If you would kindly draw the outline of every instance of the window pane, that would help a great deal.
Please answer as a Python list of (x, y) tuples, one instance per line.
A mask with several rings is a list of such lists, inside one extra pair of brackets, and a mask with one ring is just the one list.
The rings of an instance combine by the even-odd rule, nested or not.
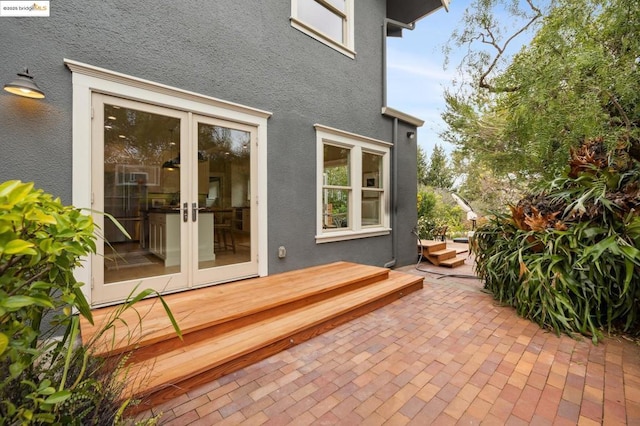
[[(198, 122), (198, 179), (199, 207), (204, 208), (200, 213), (199, 226), (203, 226), (205, 219), (211, 219), (206, 225), (211, 227), (209, 232), (213, 237), (213, 250), (199, 250), (199, 268), (202, 269), (251, 261), (250, 196), (250, 182), (251, 134), (247, 131)], [(213, 260), (210, 254), (214, 254)]]
[(363, 152), (362, 161), (362, 169), (363, 173), (362, 180), (362, 186), (368, 188), (382, 188), (381, 178), (382, 180), (382, 156), (374, 154)]
[[(107, 243), (105, 247), (104, 282), (109, 283), (179, 272), (181, 254), (179, 216), (172, 208), (180, 204), (180, 119), (113, 105), (104, 104), (104, 211), (115, 218), (127, 232), (127, 236), (109, 220), (105, 220), (104, 236)], [(169, 227), (173, 231), (170, 238), (166, 234)]]
[(335, 189), (323, 189), (323, 207), (324, 209), (323, 228), (348, 228), (349, 226), (348, 220), (349, 204), (349, 190)]
[[(340, 43), (344, 43), (343, 28), (343, 19), (326, 8), (314, 0), (299, 0), (298, 5), (298, 18), (302, 21), (316, 29), (332, 39), (336, 40)], [(338, 1), (334, 0), (330, 3), (341, 3)]]
[(346, 10), (346, 0), (326, 0), (326, 1), (337, 9), (343, 12), (347, 11)]
[(362, 226), (373, 225), (381, 225), (381, 199), (382, 193), (378, 191), (372, 191), (362, 190)]
[(350, 186), (350, 149), (330, 145), (324, 145), (324, 185), (337, 186)]

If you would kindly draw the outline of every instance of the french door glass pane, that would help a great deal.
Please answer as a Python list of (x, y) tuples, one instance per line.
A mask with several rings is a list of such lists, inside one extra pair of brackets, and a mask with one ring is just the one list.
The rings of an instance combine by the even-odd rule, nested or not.
[[(199, 217), (199, 269), (246, 262), (251, 260), (250, 182), (251, 132), (198, 122), (198, 195)], [(212, 251), (204, 241), (209, 241), (208, 238), (212, 238)]]
[(106, 217), (104, 223), (105, 252), (104, 271), (105, 283), (129, 280), (180, 272), (180, 225), (181, 217), (179, 209), (180, 195), (180, 119), (114, 105), (104, 104), (104, 212), (116, 219), (121, 228)]

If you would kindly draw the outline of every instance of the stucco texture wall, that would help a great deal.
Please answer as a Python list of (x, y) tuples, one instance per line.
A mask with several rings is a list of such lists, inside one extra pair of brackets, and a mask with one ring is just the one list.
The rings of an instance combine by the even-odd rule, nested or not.
[[(355, 59), (350, 59), (290, 26), (290, 1), (219, 0), (214, 2), (188, 1), (154, 3), (145, 2), (91, 1), (51, 2), (50, 18), (0, 18), (0, 74), (5, 84), (26, 65), (48, 97), (39, 101), (0, 94), (0, 181), (15, 179), (30, 181), (70, 203), (72, 198), (72, 96), (71, 73), (62, 62), (66, 58), (164, 84), (273, 112), (268, 124), (268, 141), (261, 141), (260, 149), (268, 149), (269, 248), (266, 259), (271, 273), (339, 260), (382, 265), (393, 259), (392, 235), (337, 243), (315, 244), (316, 190), (315, 123), (390, 142), (393, 138), (393, 120), (380, 114), (382, 103), (382, 25), (386, 9), (385, 0), (355, 1)], [(402, 137), (394, 149), (398, 159), (399, 181), (397, 247), (398, 264), (407, 264), (415, 260), (415, 244), (409, 232), (415, 221), (415, 142)], [(284, 260), (277, 257), (278, 246), (287, 247), (287, 256)], [(407, 135), (401, 123), (398, 135)]]

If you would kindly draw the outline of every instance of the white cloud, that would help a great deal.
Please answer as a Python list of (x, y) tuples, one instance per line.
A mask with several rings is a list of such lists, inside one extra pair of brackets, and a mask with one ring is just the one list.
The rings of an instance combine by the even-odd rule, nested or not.
[(423, 63), (395, 62), (388, 62), (388, 69), (395, 70), (417, 76), (427, 78), (431, 80), (439, 80), (445, 82), (452, 80), (452, 74), (438, 68), (432, 64), (427, 63)]

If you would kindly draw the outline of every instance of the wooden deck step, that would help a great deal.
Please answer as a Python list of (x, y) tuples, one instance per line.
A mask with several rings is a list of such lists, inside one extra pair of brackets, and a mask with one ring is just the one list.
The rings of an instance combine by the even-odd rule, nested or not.
[(439, 266), (449, 267), (450, 268), (454, 268), (463, 265), (465, 262), (465, 257), (461, 256), (456, 256), (456, 257), (449, 259), (444, 260), (440, 262)]
[(454, 248), (448, 249), (446, 242), (425, 240), (420, 240), (419, 246), (422, 251), (422, 257), (434, 265), (453, 268), (463, 265), (466, 259), (458, 254), (468, 251), (468, 248)]
[[(337, 261), (331, 264), (164, 296), (181, 328), (184, 340), (177, 337), (159, 300), (150, 299), (140, 302), (135, 311), (126, 311), (112, 332), (103, 337), (99, 353), (116, 361), (127, 351), (126, 387), (123, 397), (135, 396), (145, 401), (131, 410), (135, 412), (144, 410), (322, 333), (338, 325), (383, 306), (423, 286), (423, 277), (402, 273), (384, 268)], [(83, 320), (81, 324), (83, 342), (90, 341), (99, 328)], [(93, 310), (96, 325), (107, 320), (118, 307)], [(143, 317), (142, 327), (136, 326), (139, 322), (138, 314)]]
[[(265, 277), (252, 279), (164, 296), (184, 335), (218, 325), (229, 324), (238, 319), (245, 319), (272, 309), (282, 309), (282, 306), (298, 303), (307, 303), (315, 297), (323, 297), (332, 293), (339, 292), (352, 286), (363, 286), (386, 279), (389, 273), (388, 269), (346, 262), (337, 262)], [(121, 314), (120, 319), (111, 330), (92, 346), (96, 355), (111, 355), (146, 346), (175, 337), (175, 332), (159, 300), (155, 298), (142, 301), (135, 305), (135, 310), (131, 309)], [(112, 317), (118, 306), (93, 310), (94, 326), (81, 317), (82, 342), (87, 345)], [(143, 318), (141, 327), (139, 318)], [(250, 320), (260, 320), (254, 317)]]
[(354, 289), (342, 294), (285, 312), (263, 321), (247, 324), (242, 327), (221, 334), (201, 332), (203, 338), (194, 342), (181, 344), (177, 342), (172, 350), (164, 350), (151, 357), (130, 366), (127, 392), (132, 395), (142, 396), (148, 405), (156, 405), (203, 384), (313, 337), (338, 325), (376, 309), (422, 287), (422, 277), (391, 271), (388, 279), (367, 286)]
[(423, 256), (438, 251), (446, 249), (446, 242), (442, 241), (428, 240), (420, 240), (420, 246), (423, 252)]
[(445, 249), (443, 250), (436, 251), (428, 254), (427, 257), (432, 258), (439, 262), (441, 262), (448, 259), (455, 258), (458, 252), (454, 249)]
[(444, 250), (440, 250), (432, 253), (425, 256), (430, 262), (436, 266), (440, 266), (445, 262), (456, 257), (457, 253), (456, 249), (446, 249)]

